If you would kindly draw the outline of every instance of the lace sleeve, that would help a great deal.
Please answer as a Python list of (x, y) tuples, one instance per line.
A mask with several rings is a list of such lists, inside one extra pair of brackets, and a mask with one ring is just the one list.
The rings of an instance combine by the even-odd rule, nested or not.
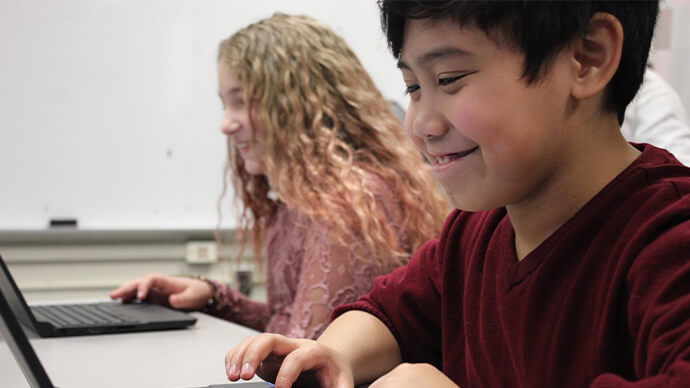
[(220, 318), (240, 324), (254, 329), (263, 332), (270, 318), (270, 310), (267, 304), (249, 299), (238, 291), (224, 284), (211, 280), (216, 287), (216, 304), (212, 307), (203, 311)]
[(354, 301), (360, 296), (368, 292), (373, 285), (373, 281), (376, 276), (383, 273), (378, 263), (365, 263), (360, 260), (355, 259), (348, 248), (331, 244), (327, 238), (327, 228), (317, 223), (310, 226), (307, 230), (304, 249), (304, 258), (293, 305), (291, 307), (292, 312), (288, 326), (284, 334), (290, 337), (309, 338), (317, 338), (327, 326), (331, 312), (338, 305)]

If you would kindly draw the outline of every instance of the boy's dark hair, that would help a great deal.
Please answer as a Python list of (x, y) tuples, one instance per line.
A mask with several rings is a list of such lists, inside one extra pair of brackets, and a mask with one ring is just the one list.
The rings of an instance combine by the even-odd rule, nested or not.
[(643, 79), (659, 6), (658, 0), (616, 1), (533, 1), (526, 0), (500, 1), (437, 0), (424, 1), (379, 0), (382, 26), (390, 48), (397, 59), (400, 55), (406, 18), (421, 19), (452, 20), (463, 25), (476, 25), (498, 44), (498, 39), (507, 39), (510, 46), (518, 49), (525, 55), (523, 76), (529, 84), (539, 81), (546, 73), (552, 59), (575, 38), (586, 33), (591, 17), (597, 12), (610, 13), (618, 19), (623, 27), (624, 37), (621, 59), (618, 69), (607, 87), (605, 109), (617, 112), (619, 123), (622, 123), (625, 109), (636, 93)]

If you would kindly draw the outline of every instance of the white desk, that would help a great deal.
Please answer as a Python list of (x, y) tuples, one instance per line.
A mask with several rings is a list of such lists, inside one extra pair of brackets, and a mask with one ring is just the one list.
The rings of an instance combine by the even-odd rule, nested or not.
[[(25, 330), (53, 384), (61, 388), (98, 387), (136, 388), (175, 387), (195, 387), (228, 383), (224, 367), (224, 357), (227, 351), (246, 337), (258, 333), (250, 329), (200, 313), (192, 313), (199, 321), (190, 328), (181, 330), (55, 338), (39, 338), (29, 331)], [(0, 387), (23, 388), (28, 386), (4, 339), (0, 337)]]

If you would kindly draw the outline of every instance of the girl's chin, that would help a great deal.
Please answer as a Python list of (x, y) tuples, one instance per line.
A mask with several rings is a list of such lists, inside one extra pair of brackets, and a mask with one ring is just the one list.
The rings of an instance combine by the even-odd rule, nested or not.
[(244, 167), (246, 172), (251, 175), (260, 175), (264, 174), (263, 167), (262, 165), (253, 161), (249, 161), (245, 160), (245, 165)]

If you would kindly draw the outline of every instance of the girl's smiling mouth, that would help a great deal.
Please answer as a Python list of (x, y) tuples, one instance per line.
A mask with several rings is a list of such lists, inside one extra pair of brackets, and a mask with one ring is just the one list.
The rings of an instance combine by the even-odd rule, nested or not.
[(235, 143), (235, 147), (241, 152), (239, 153), (245, 153), (249, 150), (250, 146), (251, 145), (247, 142), (244, 142), (240, 143)]

